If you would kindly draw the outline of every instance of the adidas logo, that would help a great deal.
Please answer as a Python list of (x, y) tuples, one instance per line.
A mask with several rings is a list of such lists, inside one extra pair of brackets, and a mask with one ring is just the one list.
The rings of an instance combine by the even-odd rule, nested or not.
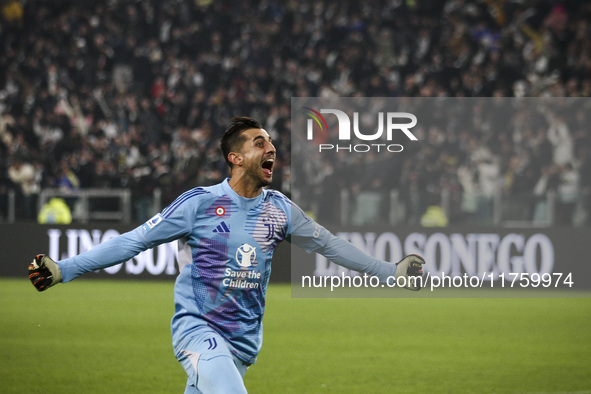
[(215, 233), (229, 233), (230, 231), (229, 227), (228, 227), (224, 221), (223, 221), (212, 231)]

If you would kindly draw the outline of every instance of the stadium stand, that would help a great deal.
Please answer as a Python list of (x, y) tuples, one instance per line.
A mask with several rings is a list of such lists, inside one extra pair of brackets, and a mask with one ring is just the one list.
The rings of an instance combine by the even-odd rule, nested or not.
[[(10, 220), (9, 207), (13, 201), (16, 220), (36, 220), (38, 197), (43, 188), (129, 188), (136, 205), (132, 219), (139, 222), (149, 218), (154, 190), (161, 190), (161, 204), (166, 205), (179, 193), (194, 186), (217, 183), (228, 174), (218, 151), (217, 140), (231, 116), (245, 114), (262, 120), (281, 153), (274, 187), (290, 194), (290, 98), (311, 96), (506, 97), (588, 97), (591, 93), (591, 3), (578, 1), (402, 0), (359, 2), (245, 0), (240, 2), (198, 0), (154, 1), (1, 1), (0, 49), (0, 218)], [(499, 224), (485, 206), (469, 198), (500, 190), (508, 203), (504, 210), (519, 212), (523, 220), (534, 220), (538, 212), (524, 212), (520, 207), (531, 206), (531, 198), (551, 192), (555, 196), (554, 224), (591, 225), (591, 198), (590, 111), (579, 111), (574, 118), (556, 119), (522, 135), (507, 127), (497, 133), (457, 136), (444, 129), (432, 130), (430, 137), (411, 158), (397, 162), (388, 187), (399, 192), (398, 199), (406, 209), (399, 223), (418, 224), (427, 207), (444, 195), (449, 223)], [(325, 180), (339, 167), (328, 162), (322, 172), (305, 175), (314, 179), (319, 193), (330, 192), (331, 183)], [(374, 169), (380, 165), (370, 159), (355, 163), (358, 172)], [(361, 187), (365, 177), (351, 177), (351, 194)]]

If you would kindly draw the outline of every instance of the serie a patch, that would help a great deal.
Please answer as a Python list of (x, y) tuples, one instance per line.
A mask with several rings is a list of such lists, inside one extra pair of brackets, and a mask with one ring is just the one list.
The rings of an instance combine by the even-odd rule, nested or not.
[(163, 219), (160, 213), (158, 213), (150, 219), (145, 223), (144, 228), (146, 230), (154, 228), (154, 227), (160, 223)]

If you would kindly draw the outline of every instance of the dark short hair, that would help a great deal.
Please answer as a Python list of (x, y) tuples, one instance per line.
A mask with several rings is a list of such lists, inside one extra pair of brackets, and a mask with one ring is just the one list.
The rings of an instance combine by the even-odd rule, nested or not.
[(231, 124), (227, 128), (222, 137), (220, 143), (220, 147), (226, 163), (232, 168), (233, 164), (229, 161), (228, 156), (230, 152), (239, 151), (244, 141), (242, 134), (243, 131), (250, 129), (262, 129), (262, 125), (255, 119), (243, 116), (241, 117), (234, 117)]

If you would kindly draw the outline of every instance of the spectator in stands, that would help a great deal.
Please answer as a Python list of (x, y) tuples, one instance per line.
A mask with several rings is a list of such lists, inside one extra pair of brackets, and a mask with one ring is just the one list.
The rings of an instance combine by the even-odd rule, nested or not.
[[(149, 166), (156, 165), (149, 144), (171, 146), (172, 158), (160, 160), (169, 167), (169, 178), (176, 188), (188, 186), (182, 164), (177, 164), (173, 144), (185, 128), (191, 136), (207, 125), (211, 133), (204, 139), (216, 140), (223, 129), (221, 121), (238, 112), (260, 118), (269, 131), (291, 97), (338, 95), (365, 96), (587, 96), (591, 95), (590, 57), (591, 5), (586, 2), (567, 1), (527, 2), (516, 1), (492, 2), (484, 0), (417, 2), (379, 0), (367, 5), (351, 0), (337, 4), (323, 0), (280, 3), (245, 0), (228, 9), (222, 3), (185, 0), (172, 3), (147, 0), (139, 2), (88, 3), (84, 2), (40, 3), (9, 1), (17, 12), (4, 12), (4, 19), (12, 21), (0, 27), (0, 112), (11, 115), (16, 125), (3, 131), (0, 123), (0, 140), (12, 160), (15, 143), (41, 160), (46, 172), (52, 170), (50, 163), (65, 154), (76, 155), (82, 145), (90, 149), (95, 161), (111, 162), (120, 177), (128, 172), (113, 153), (130, 151), (135, 161), (138, 153)], [(548, 139), (554, 146), (554, 160), (561, 165), (574, 160), (571, 117), (547, 128)], [(197, 185), (202, 179), (215, 184), (227, 175), (222, 164), (209, 159), (209, 145), (196, 138), (198, 147), (182, 139), (201, 154)], [(491, 152), (495, 160), (502, 163), (526, 147), (526, 138), (500, 141), (504, 150)], [(443, 181), (442, 189), (457, 183), (460, 159), (455, 165), (456, 178)], [(417, 183), (419, 195), (432, 182)], [(458, 151), (463, 156), (472, 154), (465, 144)], [(589, 111), (576, 121), (589, 121)], [(287, 153), (288, 138), (279, 149)], [(446, 128), (443, 133), (450, 134), (456, 131)]]
[(575, 209), (579, 196), (579, 173), (570, 162), (561, 167), (558, 190), (556, 216), (556, 224), (560, 225), (571, 226), (573, 223)]
[(41, 171), (30, 161), (20, 155), (14, 157), (13, 163), (8, 168), (7, 172), (11, 182), (17, 186), (16, 191), (16, 199), (25, 219), (34, 219), (36, 214), (36, 206), (38, 195), (40, 191)]
[(563, 116), (559, 113), (549, 113), (548, 116), (549, 125), (548, 132), (548, 140), (553, 144), (553, 162), (561, 166), (573, 162), (573, 142), (569, 128)]

